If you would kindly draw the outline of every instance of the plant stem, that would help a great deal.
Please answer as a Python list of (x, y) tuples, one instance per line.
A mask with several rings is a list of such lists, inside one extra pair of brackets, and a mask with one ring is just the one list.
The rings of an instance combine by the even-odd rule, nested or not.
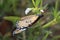
[(26, 40), (26, 36), (25, 31), (21, 34), (23, 35), (23, 40)]
[(60, 38), (60, 35), (56, 35), (58, 36), (55, 36), (51, 39), (54, 40)]
[(46, 34), (42, 39), (42, 40), (46, 40), (48, 36), (50, 33), (51, 32), (47, 32)]
[(48, 23), (43, 26), (42, 27), (42, 28), (46, 28), (50, 26), (55, 25), (57, 23), (56, 18), (54, 19)]

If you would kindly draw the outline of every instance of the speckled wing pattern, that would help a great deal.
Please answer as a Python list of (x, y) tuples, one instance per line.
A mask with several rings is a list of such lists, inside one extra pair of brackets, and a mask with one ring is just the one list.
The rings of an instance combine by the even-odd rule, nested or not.
[(37, 21), (38, 18), (43, 17), (43, 15), (40, 16), (36, 15), (30, 15), (28, 16), (22, 17), (20, 21), (17, 21), (16, 25), (17, 29), (13, 32), (13, 34), (17, 34), (25, 30), (27, 29), (25, 28), (27, 28)]
[(29, 25), (33, 25), (31, 24), (36, 21), (39, 16), (33, 15), (28, 15), (30, 16), (22, 17), (20, 21), (18, 21), (16, 25), (17, 27), (18, 28), (29, 27)]

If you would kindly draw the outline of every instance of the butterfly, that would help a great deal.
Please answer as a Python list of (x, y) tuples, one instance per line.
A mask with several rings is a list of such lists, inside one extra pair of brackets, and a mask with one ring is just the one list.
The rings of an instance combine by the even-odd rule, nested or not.
[(13, 35), (16, 34), (20, 33), (25, 30), (31, 26), (36, 22), (38, 21), (36, 20), (38, 20), (44, 16), (45, 15), (29, 15), (24, 17), (23, 17), (18, 21), (16, 23), (16, 28), (13, 32)]
[[(43, 13), (47, 13), (45, 11), (47, 10), (40, 10), (42, 14), (33, 15), (29, 15), (21, 18), (20, 20), (16, 22), (16, 28), (13, 32), (13, 36), (15, 34), (21, 33), (21, 32), (26, 30), (26, 29), (30, 27), (35, 23), (41, 18), (44, 17)], [(27, 15), (29, 12), (30, 11), (27, 11), (31, 9), (27, 9), (25, 12)]]

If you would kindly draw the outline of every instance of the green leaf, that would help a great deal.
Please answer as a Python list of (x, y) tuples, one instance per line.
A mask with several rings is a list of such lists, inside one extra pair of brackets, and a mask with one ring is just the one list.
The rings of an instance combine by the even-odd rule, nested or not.
[(36, 0), (36, 3), (35, 4), (37, 8), (41, 0)]
[(20, 20), (20, 17), (12, 16), (5, 16), (3, 19), (11, 21), (12, 21), (15, 25), (16, 21)]
[(35, 8), (36, 6), (35, 5), (35, 1), (33, 0), (32, 1), (33, 4)]
[(56, 16), (57, 16), (56, 19), (59, 24), (60, 22), (60, 11), (59, 11)]
[(56, 0), (56, 2), (54, 10), (54, 15), (55, 19), (57, 16), (55, 16), (59, 14), (57, 14), (58, 10), (58, 0)]

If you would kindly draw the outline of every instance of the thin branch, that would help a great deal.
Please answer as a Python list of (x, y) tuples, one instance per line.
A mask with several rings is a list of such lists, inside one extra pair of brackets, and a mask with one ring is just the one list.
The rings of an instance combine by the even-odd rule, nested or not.
[(57, 23), (56, 19), (53, 19), (52, 21), (42, 26), (42, 28), (46, 28), (50, 26), (55, 25)]
[(26, 36), (25, 31), (21, 34), (23, 35), (23, 40), (26, 40)]

